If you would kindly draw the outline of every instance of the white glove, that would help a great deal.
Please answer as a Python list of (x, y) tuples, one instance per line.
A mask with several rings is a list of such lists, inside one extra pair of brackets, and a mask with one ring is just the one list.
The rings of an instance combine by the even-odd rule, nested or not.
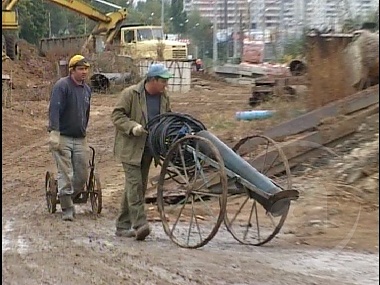
[(142, 125), (138, 124), (137, 126), (133, 127), (132, 132), (134, 136), (140, 136), (144, 133), (146, 133), (146, 131), (143, 127)]
[(60, 140), (60, 132), (58, 131), (50, 131), (49, 140), (49, 144), (50, 150), (56, 151), (59, 150)]

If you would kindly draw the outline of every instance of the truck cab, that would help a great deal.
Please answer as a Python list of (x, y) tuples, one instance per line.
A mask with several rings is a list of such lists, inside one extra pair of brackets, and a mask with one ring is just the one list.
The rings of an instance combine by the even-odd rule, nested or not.
[(128, 56), (133, 58), (163, 60), (186, 60), (188, 55), (187, 52), (187, 43), (166, 40), (161, 26), (145, 26), (139, 25), (131, 26), (122, 26), (120, 30), (120, 41), (119, 45), (120, 49), (120, 55), (124, 56)]

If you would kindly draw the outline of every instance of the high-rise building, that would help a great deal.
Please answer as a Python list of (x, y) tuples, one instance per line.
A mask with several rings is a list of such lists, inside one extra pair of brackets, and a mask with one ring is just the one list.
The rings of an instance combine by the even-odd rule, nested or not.
[[(218, 29), (232, 28), (241, 15), (244, 27), (261, 30), (265, 28), (270, 30), (283, 31), (289, 33), (300, 33), (304, 27), (313, 28), (329, 27), (339, 29), (344, 20), (350, 18), (354, 18), (359, 16), (364, 17), (377, 10), (379, 4), (377, 0), (184, 0), (184, 10), (188, 13), (194, 10), (198, 10), (202, 17), (208, 18), (213, 23), (215, 12), (217, 17)], [(217, 9), (214, 8), (214, 1), (217, 1)]]

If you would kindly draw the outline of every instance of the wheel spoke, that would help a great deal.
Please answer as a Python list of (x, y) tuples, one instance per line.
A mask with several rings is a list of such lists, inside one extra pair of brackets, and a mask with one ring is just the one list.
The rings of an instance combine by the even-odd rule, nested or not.
[[(232, 195), (228, 196), (228, 207), (225, 221), (227, 228), (236, 240), (243, 244), (252, 245), (261, 245), (266, 243), (273, 239), (275, 235), (279, 232), (286, 218), (288, 211), (286, 211), (280, 216), (274, 217), (269, 213), (265, 214), (267, 212), (261, 203), (261, 200), (255, 200), (259, 194), (252, 195), (248, 192), (242, 195), (248, 195), (245, 199), (241, 196), (237, 198)], [(260, 135), (256, 135), (245, 138), (238, 142), (234, 148), (236, 152), (246, 143), (252, 139), (259, 143), (260, 151), (255, 151), (256, 156), (253, 156), (250, 161), (252, 161), (259, 172), (265, 175), (278, 166), (285, 170), (286, 179), (280, 178), (280, 174), (272, 175), (270, 179), (279, 189), (291, 189), (291, 177), (289, 165), (285, 155), (279, 146), (270, 138)], [(248, 158), (253, 152), (246, 151), (245, 154)], [(245, 221), (241, 227), (241, 220)], [(286, 185), (280, 185), (282, 181)], [(254, 228), (257, 227), (257, 234)]]
[(183, 150), (179, 144), (178, 147), (178, 151), (179, 151), (182, 164), (183, 170), (185, 177), (186, 181), (189, 181), (187, 171), (185, 160), (183, 153)]
[(262, 175), (263, 173), (265, 175), (272, 167), (274, 163), (277, 159), (279, 157), (279, 153), (277, 153), (275, 158), (274, 158), (272, 162), (266, 170), (267, 171), (263, 171)]
[(252, 225), (251, 222), (253, 211), (255, 207), (255, 205), (257, 204), (253, 203), (249, 216), (248, 222), (246, 226), (246, 232), (245, 230), (243, 237), (244, 237), (244, 241), (245, 240), (248, 233), (249, 229), (251, 226)]
[(253, 204), (255, 208), (256, 222), (258, 235), (258, 239), (259, 243), (261, 241), (260, 234), (260, 228), (258, 215), (257, 206), (257, 204), (255, 200)]
[(186, 196), (186, 198), (180, 210), (176, 220), (173, 226), (171, 231), (171, 235), (173, 235), (173, 233), (181, 215), (183, 210), (187, 203), (189, 196)]
[(205, 181), (204, 180), (208, 180), (206, 179), (202, 180), (204, 181), (202, 184), (192, 191), (198, 191), (202, 188), (204, 187), (209, 183), (215, 178), (219, 176), (219, 173), (215, 173), (212, 177), (212, 178), (207, 181)]
[[(204, 206), (205, 206), (209, 213), (213, 218), (216, 218), (214, 214), (207, 203), (206, 203), (200, 195), (196, 194), (199, 199)], [(195, 194), (194, 191), (193, 194)]]
[(234, 222), (237, 217), (241, 212), (241, 211), (249, 199), (248, 195), (245, 199), (245, 200), (239, 208), (234, 216), (229, 222), (230, 225)]
[(187, 186), (189, 186), (189, 182), (180, 172), (175, 165), (171, 162), (169, 162), (169, 164), (171, 167), (171, 169), (170, 170), (176, 173), (183, 181)]
[(191, 209), (192, 207), (191, 212), (190, 223), (188, 231), (187, 240), (187, 245), (189, 245), (190, 238), (192, 226), (194, 214), (194, 200), (192, 195), (191, 197)]

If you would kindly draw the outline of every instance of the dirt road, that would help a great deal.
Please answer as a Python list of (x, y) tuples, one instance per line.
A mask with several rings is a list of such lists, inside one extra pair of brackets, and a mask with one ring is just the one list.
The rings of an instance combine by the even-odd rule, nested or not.
[[(346, 201), (347, 206), (342, 206), (340, 197), (334, 196), (338, 211), (332, 218), (329, 192), (320, 191), (321, 175), (295, 177), (294, 183), (304, 196), (292, 206), (292, 210), (281, 233), (268, 245), (261, 247), (251, 247), (240, 245), (222, 226), (214, 239), (203, 248), (196, 250), (182, 249), (173, 244), (164, 233), (160, 222), (152, 222), (153, 232), (144, 242), (114, 237), (114, 222), (118, 212), (123, 180), (122, 168), (112, 159), (113, 129), (109, 116), (116, 97), (107, 95), (98, 95), (93, 97), (93, 105), (89, 133), (89, 143), (97, 149), (97, 168), (100, 174), (104, 193), (104, 208), (100, 217), (96, 220), (92, 218), (89, 203), (77, 207), (77, 220), (72, 223), (61, 223), (59, 206), (56, 214), (49, 214), (46, 209), (44, 190), (44, 177), (46, 170), (55, 170), (46, 143), (46, 101), (29, 101), (25, 99), (14, 103), (13, 109), (3, 109), (2, 140), (3, 155), (2, 206), (2, 285), (60, 284), (64, 285), (113, 284), (208, 284), (213, 285), (232, 284), (236, 285), (247, 284), (269, 285), (282, 284), (375, 284), (379, 281), (378, 266), (378, 207), (368, 209), (353, 200)], [(246, 124), (233, 122), (233, 110), (246, 108), (246, 89), (224, 86), (217, 99), (210, 100), (212, 92), (208, 93), (173, 94), (173, 109), (182, 112), (188, 112), (212, 125), (211, 129), (227, 141), (236, 139), (242, 129), (248, 132)], [(157, 216), (156, 206), (148, 205), (150, 218)], [(326, 215), (333, 221), (328, 225), (318, 225)], [(202, 109), (196, 104), (186, 104), (187, 99), (204, 103)], [(231, 104), (223, 105), (221, 100), (223, 96), (230, 98)]]

